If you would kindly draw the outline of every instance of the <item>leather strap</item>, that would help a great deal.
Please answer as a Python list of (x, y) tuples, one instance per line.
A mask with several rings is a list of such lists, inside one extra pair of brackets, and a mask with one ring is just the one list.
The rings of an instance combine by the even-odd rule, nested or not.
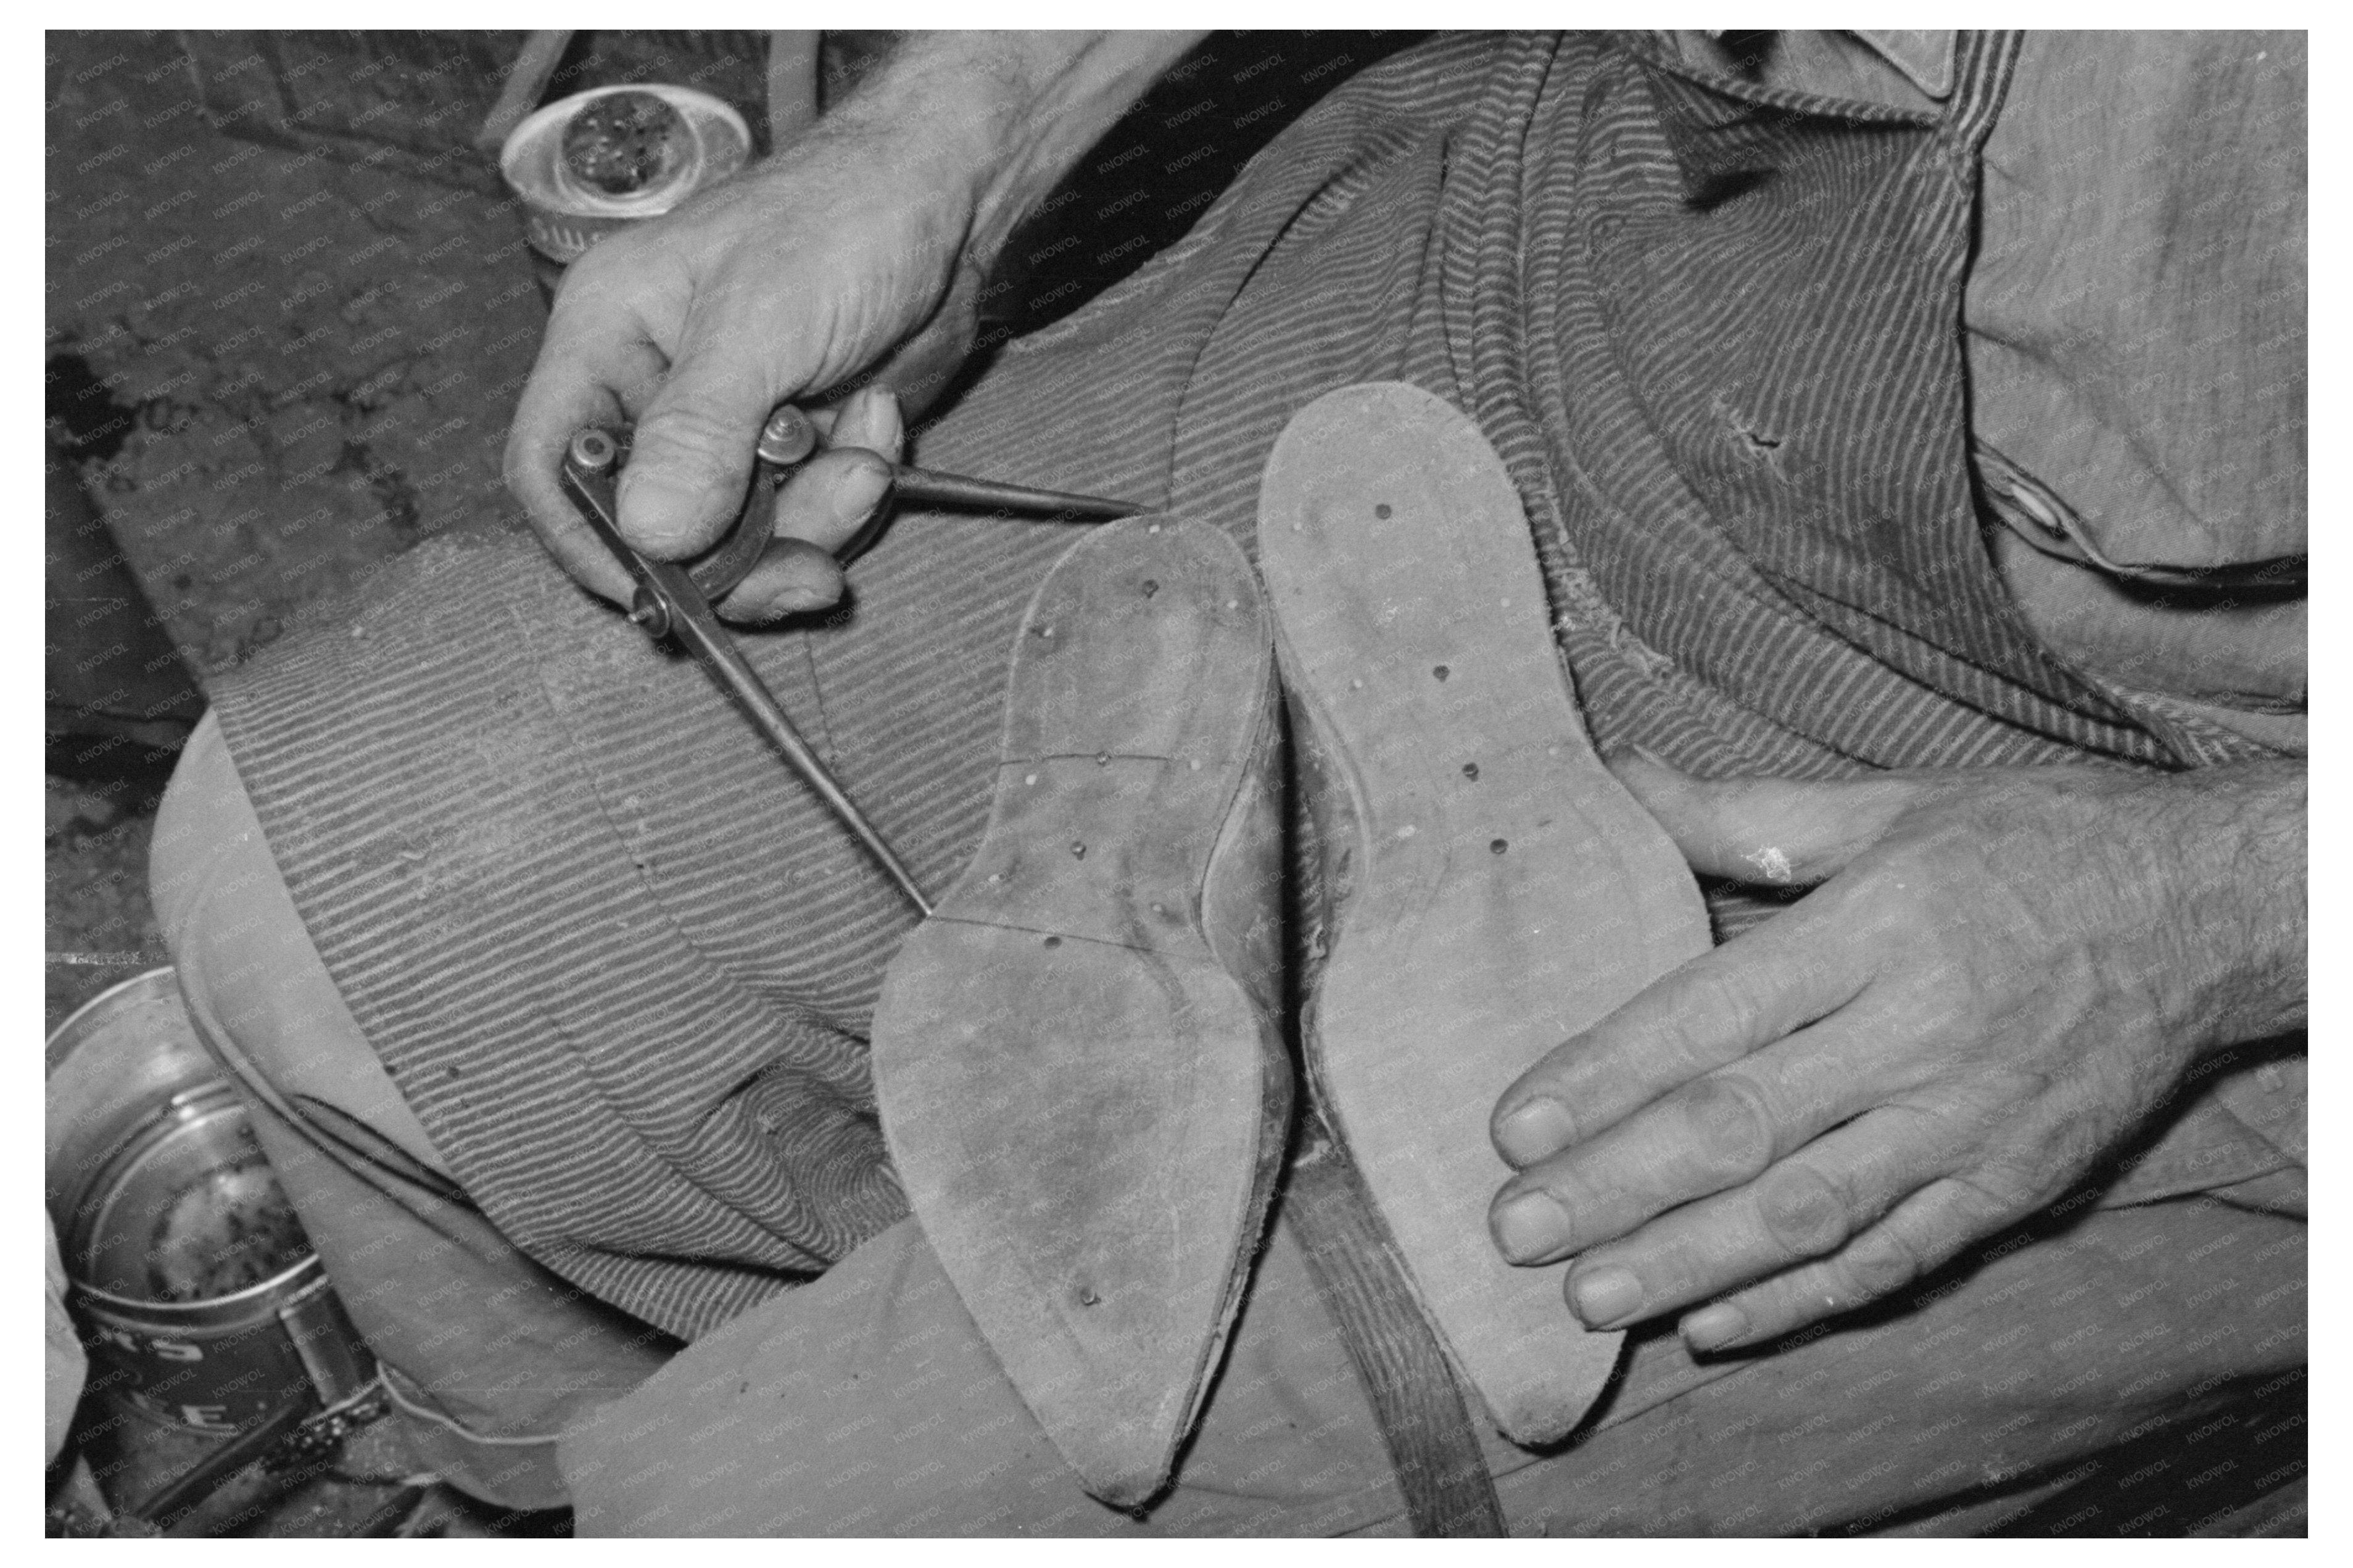
[(1369, 1397), (1417, 1534), (1427, 1537), (1502, 1537), (1507, 1530), (1466, 1401), (1442, 1346), (1422, 1314), (1390, 1237), (1345, 1148), (1311, 1100), (1291, 1168), (1283, 1204), (1321, 1295), (1338, 1323), (1354, 1366)]

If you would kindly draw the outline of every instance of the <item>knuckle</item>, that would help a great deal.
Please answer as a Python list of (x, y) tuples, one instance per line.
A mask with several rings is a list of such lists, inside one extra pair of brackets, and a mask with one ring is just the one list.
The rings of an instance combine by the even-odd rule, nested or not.
[(1689, 1133), (1709, 1168), (1736, 1179), (1746, 1179), (1765, 1171), (1772, 1157), (1776, 1140), (1773, 1121), (1763, 1094), (1749, 1079), (1727, 1073), (1701, 1079), (1682, 1093), (1680, 1108)]
[(2038, 1188), (2045, 1189), (2091, 1167), (2106, 1150), (2113, 1139), (2113, 1131), (2095, 1112), (2058, 1118), (2056, 1126), (2039, 1141), (2034, 1158), (2029, 1163)]
[(548, 460), (539, 447), (518, 432), (510, 438), (501, 454), (501, 473), (504, 481), (512, 492), (523, 497), (538, 497), (546, 489), (552, 478), (548, 471)]
[(1774, 1241), (1792, 1255), (1816, 1257), (1827, 1253), (1847, 1238), (1851, 1229), (1849, 1206), (1844, 1194), (1822, 1173), (1803, 1166), (1789, 1166), (1771, 1172), (1760, 1184), (1757, 1202), (1759, 1216)]
[(725, 459), (740, 447), (748, 449), (750, 437), (716, 407), (696, 401), (678, 400), (651, 412), (639, 425), (635, 439), (647, 457), (659, 460), (661, 447), (668, 447), (670, 454), (693, 460)]
[(1488, 1129), (1491, 1142), (1512, 1165), (1524, 1167), (1582, 1142), (1568, 1098), (1557, 1092), (1547, 1079), (1533, 1078), (1514, 1088), (1491, 1111)]
[(1855, 1238), (1841, 1256), (1842, 1268), (1859, 1297), (1873, 1300), (1903, 1288), (1926, 1271), (1927, 1258), (1912, 1242), (1894, 1228), (1882, 1225)]
[(1599, 1238), (1596, 1233), (1615, 1228), (1607, 1222), (1611, 1208), (1604, 1189), (1599, 1189), (1574, 1166), (1566, 1163), (1540, 1169), (1539, 1179), (1525, 1190), (1545, 1194), (1571, 1218), (1574, 1235), (1580, 1249)]
[(1982, 1228), (2017, 1218), (2036, 1205), (2045, 1181), (2035, 1173), (2015, 1162), (1998, 1162), (1953, 1175), (1952, 1206), (1972, 1225)]
[(1738, 1052), (1749, 1039), (1757, 1019), (1757, 1004), (1748, 987), (1736, 983), (1718, 963), (1695, 966), (1683, 978), (1681, 1004), (1664, 1022), (1668, 1043), (1693, 1062), (1711, 1066)]
[(618, 258), (624, 258), (630, 247), (634, 236), (626, 228), (608, 234), (604, 240), (575, 258), (564, 270), (559, 298), (567, 293), (575, 299), (593, 290), (592, 285), (602, 283), (617, 273)]
[(525, 445), (518, 438), (511, 437), (501, 454), (501, 478), (510, 490), (521, 494), (535, 477)]

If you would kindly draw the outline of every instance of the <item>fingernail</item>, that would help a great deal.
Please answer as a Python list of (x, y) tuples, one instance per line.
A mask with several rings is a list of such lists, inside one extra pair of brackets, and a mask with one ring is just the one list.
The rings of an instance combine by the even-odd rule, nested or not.
[(1716, 1303), (1702, 1309), (1685, 1318), (1681, 1325), (1681, 1332), (1689, 1349), (1697, 1352), (1706, 1352), (1725, 1345), (1745, 1335), (1749, 1328), (1746, 1315), (1738, 1308), (1727, 1303)]
[(1574, 1124), (1565, 1105), (1551, 1097), (1535, 1098), (1505, 1116), (1495, 1129), (1495, 1139), (1500, 1153), (1515, 1166), (1524, 1166), (1558, 1152), (1575, 1141)]
[(1570, 1281), (1571, 1304), (1579, 1319), (1590, 1329), (1610, 1328), (1634, 1312), (1641, 1306), (1643, 1292), (1640, 1280), (1627, 1268), (1605, 1266), (1577, 1277)]
[(704, 499), (697, 488), (675, 480), (649, 466), (624, 472), (617, 497), (627, 538), (648, 552), (664, 556), (681, 548), (695, 533), (694, 522)]
[(838, 521), (847, 524), (860, 522), (871, 512), (892, 480), (892, 470), (881, 462), (867, 462), (842, 477), (835, 486), (833, 508)]
[(1524, 1264), (1567, 1247), (1571, 1238), (1571, 1218), (1560, 1204), (1542, 1191), (1521, 1194), (1500, 1205), (1491, 1216), (1491, 1230), (1500, 1250), (1508, 1260)]
[(883, 455), (895, 461), (902, 455), (905, 440), (902, 412), (897, 394), (892, 387), (878, 385), (873, 388), (877, 400), (877, 412), (875, 416), (886, 429), (895, 431), (895, 437), (884, 445)]
[(870, 446), (867, 437), (868, 427), (875, 416), (879, 389), (870, 385), (854, 393), (839, 405), (831, 433), (831, 440), (843, 445)]
[(800, 613), (821, 607), (826, 602), (814, 591), (800, 587), (792, 587), (780, 591), (763, 606), (767, 616), (774, 617)]

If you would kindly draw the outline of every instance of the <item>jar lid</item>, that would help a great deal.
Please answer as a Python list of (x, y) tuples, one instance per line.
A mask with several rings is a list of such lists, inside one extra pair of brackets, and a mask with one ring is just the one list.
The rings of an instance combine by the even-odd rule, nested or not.
[[(574, 94), (539, 109), (515, 127), (501, 147), (499, 167), (508, 185), (524, 202), (531, 243), (554, 259), (567, 262), (611, 229), (666, 213), (696, 191), (734, 174), (749, 157), (752, 141), (746, 122), (732, 106), (706, 92), (663, 83), (615, 84)], [(643, 187), (627, 192), (608, 192), (577, 174), (565, 158), (565, 135), (584, 108), (622, 93), (656, 97), (676, 112), (678, 146)]]

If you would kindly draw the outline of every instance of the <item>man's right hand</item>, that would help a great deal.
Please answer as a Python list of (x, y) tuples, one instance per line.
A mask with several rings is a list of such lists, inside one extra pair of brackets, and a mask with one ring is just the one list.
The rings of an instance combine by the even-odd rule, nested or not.
[[(709, 549), (727, 529), (744, 500), (758, 431), (776, 404), (821, 393), (881, 363), (882, 385), (901, 362), (933, 378), (959, 363), (972, 340), (972, 287), (952, 288), (974, 212), (973, 184), (924, 157), (896, 127), (860, 124), (817, 135), (659, 221), (607, 237), (572, 266), (559, 294), (509, 437), (506, 477), (549, 549), (577, 580), (612, 599), (628, 598), (628, 577), (578, 519), (556, 483), (569, 436), (582, 425), (633, 423), (632, 451), (618, 489), (622, 532), (648, 555), (678, 560)], [(777, 539), (758, 568), (721, 606), (734, 619), (762, 620), (832, 603), (842, 586), (830, 552), (858, 531), (883, 499), (888, 469), (900, 440), (899, 416), (888, 394), (862, 393), (842, 405), (832, 433), (838, 447), (809, 462), (778, 497)]]
[(829, 445), (778, 494), (776, 539), (756, 570), (718, 607), (733, 620), (763, 621), (833, 604), (843, 587), (833, 552), (861, 531), (882, 503), (903, 436), (900, 403), (920, 406), (944, 386), (973, 342), (978, 279), (1014, 224), (1190, 40), (1183, 35), (985, 34), (923, 36), (907, 41), (853, 96), (798, 142), (659, 219), (605, 239), (570, 268), (507, 442), (506, 478), (548, 549), (575, 578), (606, 597), (626, 602), (631, 584), (564, 498), (556, 478), (569, 436), (583, 425), (633, 424), (632, 450), (618, 489), (620, 531), (649, 556), (682, 560), (715, 544), (743, 504), (759, 427), (779, 402), (822, 402), (853, 381), (866, 387), (818, 416)]

